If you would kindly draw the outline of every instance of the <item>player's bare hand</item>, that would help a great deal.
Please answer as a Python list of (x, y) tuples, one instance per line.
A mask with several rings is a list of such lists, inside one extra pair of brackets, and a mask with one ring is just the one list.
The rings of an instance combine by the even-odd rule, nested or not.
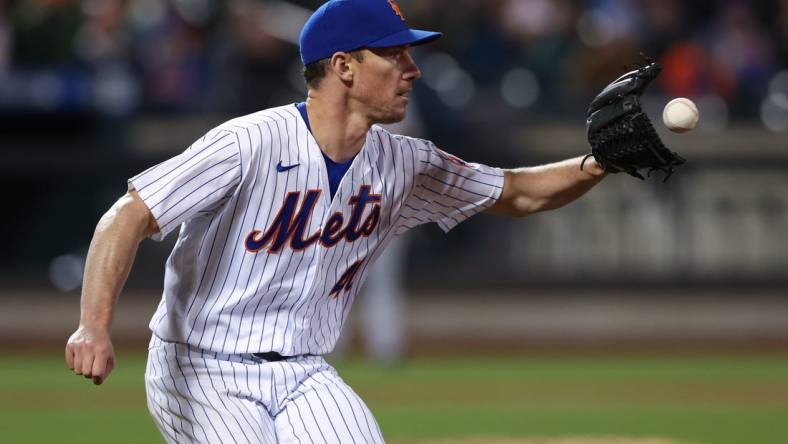
[(109, 332), (102, 328), (92, 328), (81, 324), (78, 329), (72, 334), (67, 343), (65, 351), (65, 356), (68, 367), (77, 374), (93, 380), (94, 384), (99, 385), (105, 381), (114, 367), (115, 361), (115, 356)]

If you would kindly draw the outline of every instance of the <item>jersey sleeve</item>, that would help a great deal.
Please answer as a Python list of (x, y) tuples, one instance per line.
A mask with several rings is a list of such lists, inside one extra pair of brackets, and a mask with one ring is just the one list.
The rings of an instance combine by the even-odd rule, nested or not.
[(222, 130), (210, 132), (193, 144), (182, 153), (151, 168), (129, 179), (129, 189), (136, 190), (153, 215), (161, 230), (150, 237), (156, 241), (163, 240), (169, 232), (200, 213), (218, 211), (227, 198), (233, 194), (241, 181), (242, 170), (240, 153), (236, 135), (231, 132)]
[(464, 220), (492, 206), (499, 198), (503, 189), (504, 175), (503, 170), (476, 163), (469, 163), (434, 146), (431, 142), (419, 141), (423, 143), (417, 149), (418, 162), (416, 166), (415, 186), (405, 208), (408, 213), (407, 218), (418, 223), (436, 222), (446, 233)]

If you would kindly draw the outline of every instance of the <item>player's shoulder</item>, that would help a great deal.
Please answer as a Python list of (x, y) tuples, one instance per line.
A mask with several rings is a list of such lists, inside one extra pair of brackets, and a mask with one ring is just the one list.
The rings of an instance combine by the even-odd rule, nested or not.
[(280, 122), (295, 122), (299, 117), (298, 112), (293, 104), (279, 106), (270, 108), (230, 119), (214, 128), (212, 131), (223, 131), (235, 133), (246, 131), (276, 124)]
[(435, 146), (434, 143), (428, 140), (405, 135), (392, 132), (385, 128), (379, 125), (373, 125), (370, 130), (370, 134), (373, 140), (377, 140), (391, 146), (404, 150), (430, 150)]

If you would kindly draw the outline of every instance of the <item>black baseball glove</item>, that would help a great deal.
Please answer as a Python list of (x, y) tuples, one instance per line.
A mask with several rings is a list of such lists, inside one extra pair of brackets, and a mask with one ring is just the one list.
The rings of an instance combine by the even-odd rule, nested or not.
[(587, 137), (591, 147), (591, 152), (583, 161), (592, 156), (609, 173), (625, 172), (640, 179), (645, 177), (637, 170), (649, 168), (647, 175), (656, 169), (666, 173), (665, 182), (670, 176), (676, 167), (685, 163), (685, 159), (665, 147), (642, 108), (639, 98), (645, 89), (661, 72), (661, 67), (655, 62), (650, 61), (647, 65), (627, 73), (617, 79), (602, 90), (591, 103), (587, 116)]

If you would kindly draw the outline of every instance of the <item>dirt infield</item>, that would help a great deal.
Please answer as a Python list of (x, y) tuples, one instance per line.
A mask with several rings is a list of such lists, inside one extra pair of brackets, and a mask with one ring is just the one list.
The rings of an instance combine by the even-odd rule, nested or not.
[[(716, 351), (788, 350), (788, 301), (778, 289), (747, 290), (747, 298), (741, 298), (735, 291), (701, 290), (682, 292), (675, 290), (655, 290), (634, 296), (627, 290), (551, 291), (528, 288), (527, 293), (454, 292), (450, 293), (416, 292), (408, 294), (406, 324), (409, 352), (429, 356), (453, 354), (536, 351), (564, 352), (665, 350)], [(18, 291), (0, 289), (0, 347), (28, 350), (31, 345), (60, 350), (79, 322), (79, 293), (57, 294), (50, 290)], [(148, 323), (161, 297), (160, 291), (125, 291), (118, 303), (112, 335), (116, 346), (122, 344), (144, 350), (150, 335)], [(353, 311), (343, 335), (351, 338), (351, 346), (361, 350), (357, 333), (360, 311)]]
[(446, 439), (423, 441), (407, 442), (400, 442), (394, 444), (692, 444), (687, 442), (682, 442), (670, 439), (654, 437), (643, 438), (612, 436), (610, 437), (564, 437), (542, 438), (484, 438)]

